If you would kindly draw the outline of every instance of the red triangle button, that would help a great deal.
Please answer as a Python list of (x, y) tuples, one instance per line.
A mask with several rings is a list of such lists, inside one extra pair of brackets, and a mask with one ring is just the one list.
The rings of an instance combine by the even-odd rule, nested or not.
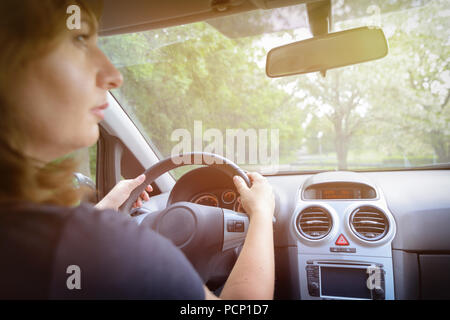
[(336, 241), (335, 244), (341, 246), (345, 246), (349, 245), (349, 243), (346, 238), (345, 238), (343, 234), (340, 234), (340, 235)]

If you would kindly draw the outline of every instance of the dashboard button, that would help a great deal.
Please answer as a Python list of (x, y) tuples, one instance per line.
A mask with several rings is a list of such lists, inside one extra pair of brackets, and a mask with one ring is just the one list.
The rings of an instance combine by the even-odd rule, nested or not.
[(244, 232), (244, 222), (240, 221), (236, 221), (234, 225), (235, 229), (235, 232)]
[(227, 231), (230, 232), (244, 232), (245, 230), (245, 225), (243, 221), (236, 220), (232, 220), (227, 222)]
[(339, 246), (348, 246), (349, 244), (348, 240), (347, 240), (343, 234), (340, 234), (340, 235), (336, 241), (335, 244)]
[(356, 248), (340, 247), (330, 247), (330, 252), (337, 252), (352, 253), (356, 253)]

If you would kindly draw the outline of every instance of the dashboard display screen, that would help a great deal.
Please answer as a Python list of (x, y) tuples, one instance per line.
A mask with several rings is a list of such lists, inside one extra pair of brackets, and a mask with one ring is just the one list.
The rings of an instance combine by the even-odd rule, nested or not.
[(352, 199), (354, 198), (354, 194), (353, 189), (323, 189), (322, 192), (322, 199)]
[(350, 268), (328, 267), (320, 267), (321, 282), (321, 296), (357, 298), (367, 299), (371, 299), (371, 293), (367, 286), (368, 275), (365, 268)]

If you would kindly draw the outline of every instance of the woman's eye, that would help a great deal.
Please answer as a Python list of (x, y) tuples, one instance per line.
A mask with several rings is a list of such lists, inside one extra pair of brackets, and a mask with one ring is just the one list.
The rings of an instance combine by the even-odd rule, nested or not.
[(75, 37), (75, 40), (78, 42), (86, 43), (88, 40), (90, 36), (87, 34), (80, 34)]

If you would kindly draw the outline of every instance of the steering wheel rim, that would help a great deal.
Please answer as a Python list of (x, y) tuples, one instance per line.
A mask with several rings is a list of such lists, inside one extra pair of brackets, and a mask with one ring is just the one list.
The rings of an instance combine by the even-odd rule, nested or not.
[(131, 208), (133, 204), (144, 190), (146, 186), (152, 183), (160, 176), (169, 171), (182, 166), (195, 164), (215, 167), (232, 177), (236, 175), (240, 176), (246, 183), (248, 187), (251, 187), (251, 182), (246, 173), (238, 166), (233, 162), (226, 158), (216, 154), (203, 152), (192, 152), (169, 157), (162, 160), (152, 166), (144, 171), (146, 177), (143, 183), (136, 188), (130, 195), (128, 199), (123, 203), (119, 210), (123, 212), (130, 212)]

